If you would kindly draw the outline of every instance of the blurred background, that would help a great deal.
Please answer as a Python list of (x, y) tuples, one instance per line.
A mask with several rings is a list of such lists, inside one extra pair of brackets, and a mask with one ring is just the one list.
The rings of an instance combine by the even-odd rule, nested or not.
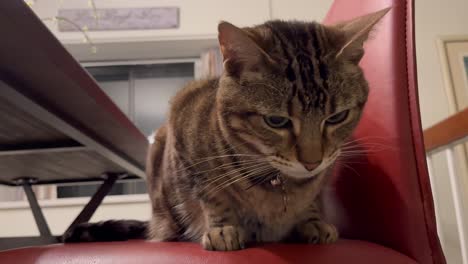
[[(36, 14), (98, 83), (103, 90), (127, 116), (150, 140), (154, 130), (164, 121), (170, 98), (190, 80), (219, 75), (222, 71), (221, 57), (217, 48), (217, 25), (220, 20), (226, 20), (238, 26), (251, 26), (272, 19), (288, 19), (322, 21), (333, 0), (235, 0), (131, 0), (30, 0), (25, 1)], [(416, 2), (416, 39), (419, 92), (423, 129), (428, 128), (451, 115), (464, 109), (468, 101), (468, 15), (468, 0), (422, 0)], [(45, 215), (54, 234), (61, 234), (98, 187), (92, 183), (34, 186)], [(459, 231), (457, 227), (452, 187), (447, 176), (449, 170), (444, 153), (429, 157), (440, 234), (445, 252), (456, 260), (460, 254)], [(150, 208), (143, 179), (117, 183), (91, 221), (116, 218), (149, 219)], [(37, 235), (36, 226), (21, 188), (0, 186), (0, 237)], [(456, 158), (455, 169), (460, 177), (462, 197), (468, 197), (468, 177), (465, 151), (462, 145)], [(466, 209), (466, 200), (462, 199), (462, 207)]]

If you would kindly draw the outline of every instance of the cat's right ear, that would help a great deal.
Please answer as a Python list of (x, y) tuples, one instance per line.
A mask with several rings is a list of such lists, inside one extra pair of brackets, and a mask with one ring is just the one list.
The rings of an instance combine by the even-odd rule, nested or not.
[(260, 65), (270, 59), (268, 55), (257, 45), (255, 41), (248, 36), (243, 30), (227, 22), (223, 21), (218, 24), (218, 38), (221, 51), (223, 57), (224, 69), (230, 76), (239, 77), (243, 70), (253, 70)]

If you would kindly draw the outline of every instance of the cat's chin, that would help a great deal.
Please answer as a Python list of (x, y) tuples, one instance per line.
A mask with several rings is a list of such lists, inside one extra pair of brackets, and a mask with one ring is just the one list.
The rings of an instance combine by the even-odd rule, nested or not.
[(309, 179), (313, 178), (321, 172), (315, 173), (311, 172), (307, 171), (308, 172), (283, 172), (284, 176), (285, 176), (288, 178), (290, 178), (300, 180)]
[(311, 179), (316, 177), (321, 174), (321, 173), (327, 169), (327, 168), (332, 163), (328, 162), (327, 163), (323, 163), (313, 171), (308, 171), (299, 167), (299, 166), (295, 168), (291, 169), (278, 168), (282, 173), (282, 174), (288, 178), (290, 178), (298, 180), (302, 180)]

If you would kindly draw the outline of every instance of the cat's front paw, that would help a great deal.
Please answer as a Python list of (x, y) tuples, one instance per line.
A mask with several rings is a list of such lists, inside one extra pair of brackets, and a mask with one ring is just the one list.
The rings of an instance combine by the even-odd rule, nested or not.
[(237, 250), (245, 248), (245, 237), (243, 229), (239, 227), (228, 225), (230, 226), (214, 227), (204, 234), (202, 240), (202, 245), (206, 250), (221, 251), (230, 251)]
[(337, 241), (339, 236), (338, 231), (335, 226), (320, 220), (316, 221), (312, 221), (306, 224), (302, 227), (300, 231), (305, 238), (306, 238), (306, 242), (316, 244), (326, 244), (333, 243)]

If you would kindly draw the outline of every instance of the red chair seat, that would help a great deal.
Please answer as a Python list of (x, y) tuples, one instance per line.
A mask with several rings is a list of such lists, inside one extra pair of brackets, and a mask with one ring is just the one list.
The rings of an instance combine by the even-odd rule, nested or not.
[(335, 244), (325, 245), (286, 245), (270, 244), (233, 252), (213, 252), (203, 250), (200, 245), (193, 243), (186, 243), (172, 242), (160, 243), (140, 241), (79, 244), (56, 245), (26, 248), (7, 251), (0, 253), (1, 263), (17, 263), (26, 264), (39, 263), (110, 264), (119, 263), (123, 264), (130, 263), (146, 264), (153, 263), (175, 264), (186, 263), (220, 263), (224, 264), (255, 263), (283, 264), (288, 263), (327, 263), (331, 264), (338, 263), (381, 264), (412, 264), (417, 262), (396, 251), (377, 244), (362, 241), (350, 240), (342, 240)]

